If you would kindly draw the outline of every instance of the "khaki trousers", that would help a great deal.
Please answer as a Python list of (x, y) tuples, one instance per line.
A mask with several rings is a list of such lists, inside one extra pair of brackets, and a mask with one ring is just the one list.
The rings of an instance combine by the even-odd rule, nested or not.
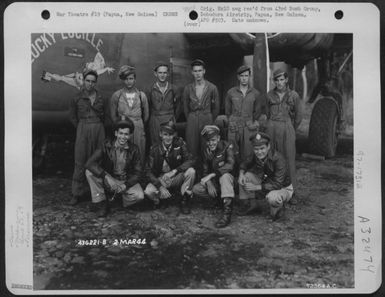
[[(95, 176), (88, 170), (86, 170), (86, 176), (91, 190), (92, 202), (97, 203), (106, 200), (105, 190), (104, 185), (103, 179)], [(144, 195), (143, 190), (139, 183), (138, 183), (121, 193), (122, 197), (123, 207), (127, 207), (136, 203), (144, 199)], [(124, 181), (118, 180), (114, 180), (120, 184), (124, 184)]]
[[(175, 188), (180, 187), (180, 191), (183, 196), (187, 190), (191, 190), (194, 184), (195, 180), (195, 169), (194, 169), (190, 167), (184, 173), (180, 173), (171, 178), (171, 182), (169, 186), (166, 188)], [(158, 200), (158, 193), (159, 191), (157, 187), (151, 183), (149, 183), (146, 187), (144, 193), (147, 196), (152, 200)], [(161, 200), (164, 197), (160, 197)]]
[(83, 195), (88, 192), (88, 187), (86, 178), (85, 173), (85, 165), (87, 161), (98, 148), (102, 146), (105, 138), (105, 133), (103, 124), (98, 120), (95, 122), (89, 122), (81, 120), (78, 124), (77, 128), (75, 145), (74, 152), (74, 158), (75, 162), (74, 171), (72, 179), (72, 195), (77, 196)]
[[(213, 180), (215, 185), (217, 189), (220, 188), (222, 198), (228, 197), (229, 198), (234, 198), (234, 177), (229, 173), (224, 173), (219, 179), (219, 186), (217, 182)], [(193, 193), (198, 196), (205, 198), (210, 198), (210, 197), (207, 191), (207, 186), (200, 183), (198, 183), (194, 185), (193, 189)]]
[[(294, 191), (291, 183), (290, 185), (284, 188), (277, 190), (270, 191), (265, 197), (270, 206), (270, 211), (272, 215), (276, 213), (279, 209), (283, 207), (283, 204), (289, 201), (292, 197)], [(239, 185), (239, 199), (256, 199), (256, 192), (252, 192), (246, 191), (242, 185)], [(256, 175), (252, 173), (246, 171), (245, 175), (249, 182), (257, 185), (261, 185), (261, 179)]]

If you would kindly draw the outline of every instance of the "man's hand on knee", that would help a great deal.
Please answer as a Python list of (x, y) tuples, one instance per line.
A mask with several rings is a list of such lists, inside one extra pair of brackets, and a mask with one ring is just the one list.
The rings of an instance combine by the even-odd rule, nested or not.
[(171, 197), (171, 195), (168, 189), (162, 186), (159, 188), (160, 194), (160, 199), (167, 199)]
[(107, 187), (110, 191), (114, 192), (118, 191), (119, 184), (111, 175), (107, 174), (104, 179), (104, 182)]
[(217, 197), (217, 190), (215, 186), (210, 179), (206, 184), (207, 188), (207, 189), (209, 196), (214, 198)]
[(120, 184), (122, 185), (118, 185), (117, 188), (116, 192), (119, 193), (121, 193), (125, 191), (126, 189), (126, 185), (124, 184)]
[(250, 182), (246, 182), (244, 185), (244, 189), (249, 192), (253, 192), (262, 190), (262, 189), (261, 185), (257, 185)]
[(243, 172), (240, 172), (238, 182), (241, 186), (244, 186), (247, 181), (247, 178)]
[(159, 178), (160, 181), (163, 187), (167, 188), (168, 187), (171, 185), (172, 181), (170, 176), (166, 174), (165, 174)]

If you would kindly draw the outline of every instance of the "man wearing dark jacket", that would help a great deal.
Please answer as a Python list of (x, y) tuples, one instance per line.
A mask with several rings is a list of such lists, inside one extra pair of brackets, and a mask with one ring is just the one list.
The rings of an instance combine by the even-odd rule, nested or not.
[(257, 197), (265, 197), (270, 206), (270, 213), (274, 221), (282, 215), (283, 205), (290, 200), (293, 194), (293, 187), (291, 183), (286, 161), (282, 155), (277, 151), (270, 150), (270, 135), (260, 132), (250, 138), (253, 146), (254, 154), (240, 164), (239, 185), (239, 198), (244, 201), (248, 199), (249, 205), (245, 211), (240, 213), (244, 215), (250, 213), (257, 208)]
[(226, 227), (230, 223), (232, 211), (232, 203), (234, 196), (234, 178), (232, 174), (235, 162), (234, 159), (233, 145), (220, 139), (220, 129), (214, 125), (206, 125), (201, 133), (205, 138), (208, 146), (204, 152), (203, 161), (203, 177), (200, 182), (195, 185), (193, 189), (193, 193), (198, 196), (212, 198), (218, 201), (219, 195), (223, 200), (223, 215), (214, 225), (218, 228)]
[(108, 201), (105, 194), (105, 189), (114, 194), (122, 194), (123, 207), (127, 207), (140, 201), (144, 198), (144, 194), (139, 182), (139, 178), (141, 174), (141, 163), (139, 150), (138, 146), (129, 141), (132, 136), (134, 129), (134, 123), (129, 119), (122, 119), (116, 123), (114, 129), (115, 141), (106, 141), (101, 149), (96, 150), (94, 154), (89, 159), (86, 164), (86, 176), (91, 189), (92, 201), (95, 205), (99, 206), (99, 216), (106, 216), (109, 210), (108, 205)]
[(160, 135), (161, 141), (151, 147), (147, 167), (147, 177), (150, 181), (145, 190), (145, 195), (154, 201), (154, 205), (158, 205), (162, 199), (167, 199), (171, 198), (170, 188), (176, 188), (180, 187), (180, 191), (182, 196), (181, 201), (181, 212), (188, 215), (191, 211), (190, 206), (190, 201), (195, 178), (194, 159), (188, 150), (186, 144), (181, 137), (176, 137), (176, 127), (173, 121), (160, 124)]

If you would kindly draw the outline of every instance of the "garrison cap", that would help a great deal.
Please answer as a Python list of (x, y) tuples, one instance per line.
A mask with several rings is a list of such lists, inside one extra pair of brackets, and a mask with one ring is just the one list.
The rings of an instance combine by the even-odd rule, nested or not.
[(160, 130), (163, 131), (167, 132), (171, 134), (175, 133), (176, 131), (176, 126), (173, 120), (171, 119), (168, 121), (160, 124)]
[(154, 67), (154, 71), (158, 71), (156, 70), (161, 66), (167, 66), (165, 67), (169, 68), (169, 64), (167, 62), (163, 61), (157, 61)]
[(130, 134), (132, 134), (134, 130), (134, 124), (131, 119), (127, 118), (129, 117), (122, 116), (121, 119), (116, 122), (115, 123), (113, 127), (114, 131), (116, 131), (121, 128), (121, 129), (128, 128), (129, 128), (130, 132)]
[(251, 72), (251, 68), (249, 66), (243, 65), (241, 66), (237, 69), (237, 74), (242, 74), (242, 73), (247, 71)]
[(96, 71), (89, 68), (85, 68), (87, 69), (84, 69), (83, 74), (83, 78), (85, 79), (87, 75), (91, 75), (95, 76), (96, 80), (98, 77), (98, 75)]
[(281, 69), (276, 69), (278, 70), (275, 70), (273, 74), (273, 78), (276, 79), (278, 77), (282, 75), (286, 75), (284, 76), (287, 77), (287, 72)]
[(268, 144), (270, 141), (270, 136), (268, 134), (261, 132), (259, 132), (249, 138), (253, 146), (259, 146), (264, 144)]
[(132, 74), (136, 75), (136, 71), (135, 67), (127, 65), (124, 65), (120, 67), (118, 75), (120, 79), (124, 79), (128, 77), (131, 73)]
[(205, 137), (206, 140), (208, 140), (212, 137), (220, 134), (220, 129), (215, 125), (207, 125), (202, 129), (201, 134), (204, 138)]
[(205, 68), (206, 66), (204, 61), (199, 59), (195, 59), (191, 64), (191, 67), (196, 66), (203, 66)]

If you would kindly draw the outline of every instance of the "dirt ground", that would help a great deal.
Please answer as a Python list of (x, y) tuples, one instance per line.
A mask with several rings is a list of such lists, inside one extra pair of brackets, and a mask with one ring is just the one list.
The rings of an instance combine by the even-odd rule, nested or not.
[[(353, 211), (353, 142), (350, 137), (339, 142), (337, 157), (323, 161), (307, 160), (300, 153), (306, 151), (306, 140), (298, 139), (297, 171), (299, 184), (297, 205), (287, 205), (284, 217), (274, 223), (269, 217), (267, 205), (262, 203), (262, 212), (244, 217), (233, 215), (232, 223), (224, 229), (215, 229), (214, 224), (218, 217), (208, 206), (208, 201), (194, 200), (191, 215), (180, 214), (176, 201), (166, 209), (152, 210), (150, 203), (145, 203), (138, 209), (124, 210), (117, 200), (113, 206), (111, 214), (106, 218), (98, 218), (89, 209), (90, 201), (85, 201), (76, 206), (66, 206), (71, 191), (72, 155), (72, 144), (70, 140), (62, 144), (52, 143), (44, 172), (34, 175), (33, 194), (34, 289), (216, 289), (287, 288), (304, 288), (318, 286), (341, 288), (354, 288)], [(144, 241), (139, 244), (128, 244), (134, 239)]]

